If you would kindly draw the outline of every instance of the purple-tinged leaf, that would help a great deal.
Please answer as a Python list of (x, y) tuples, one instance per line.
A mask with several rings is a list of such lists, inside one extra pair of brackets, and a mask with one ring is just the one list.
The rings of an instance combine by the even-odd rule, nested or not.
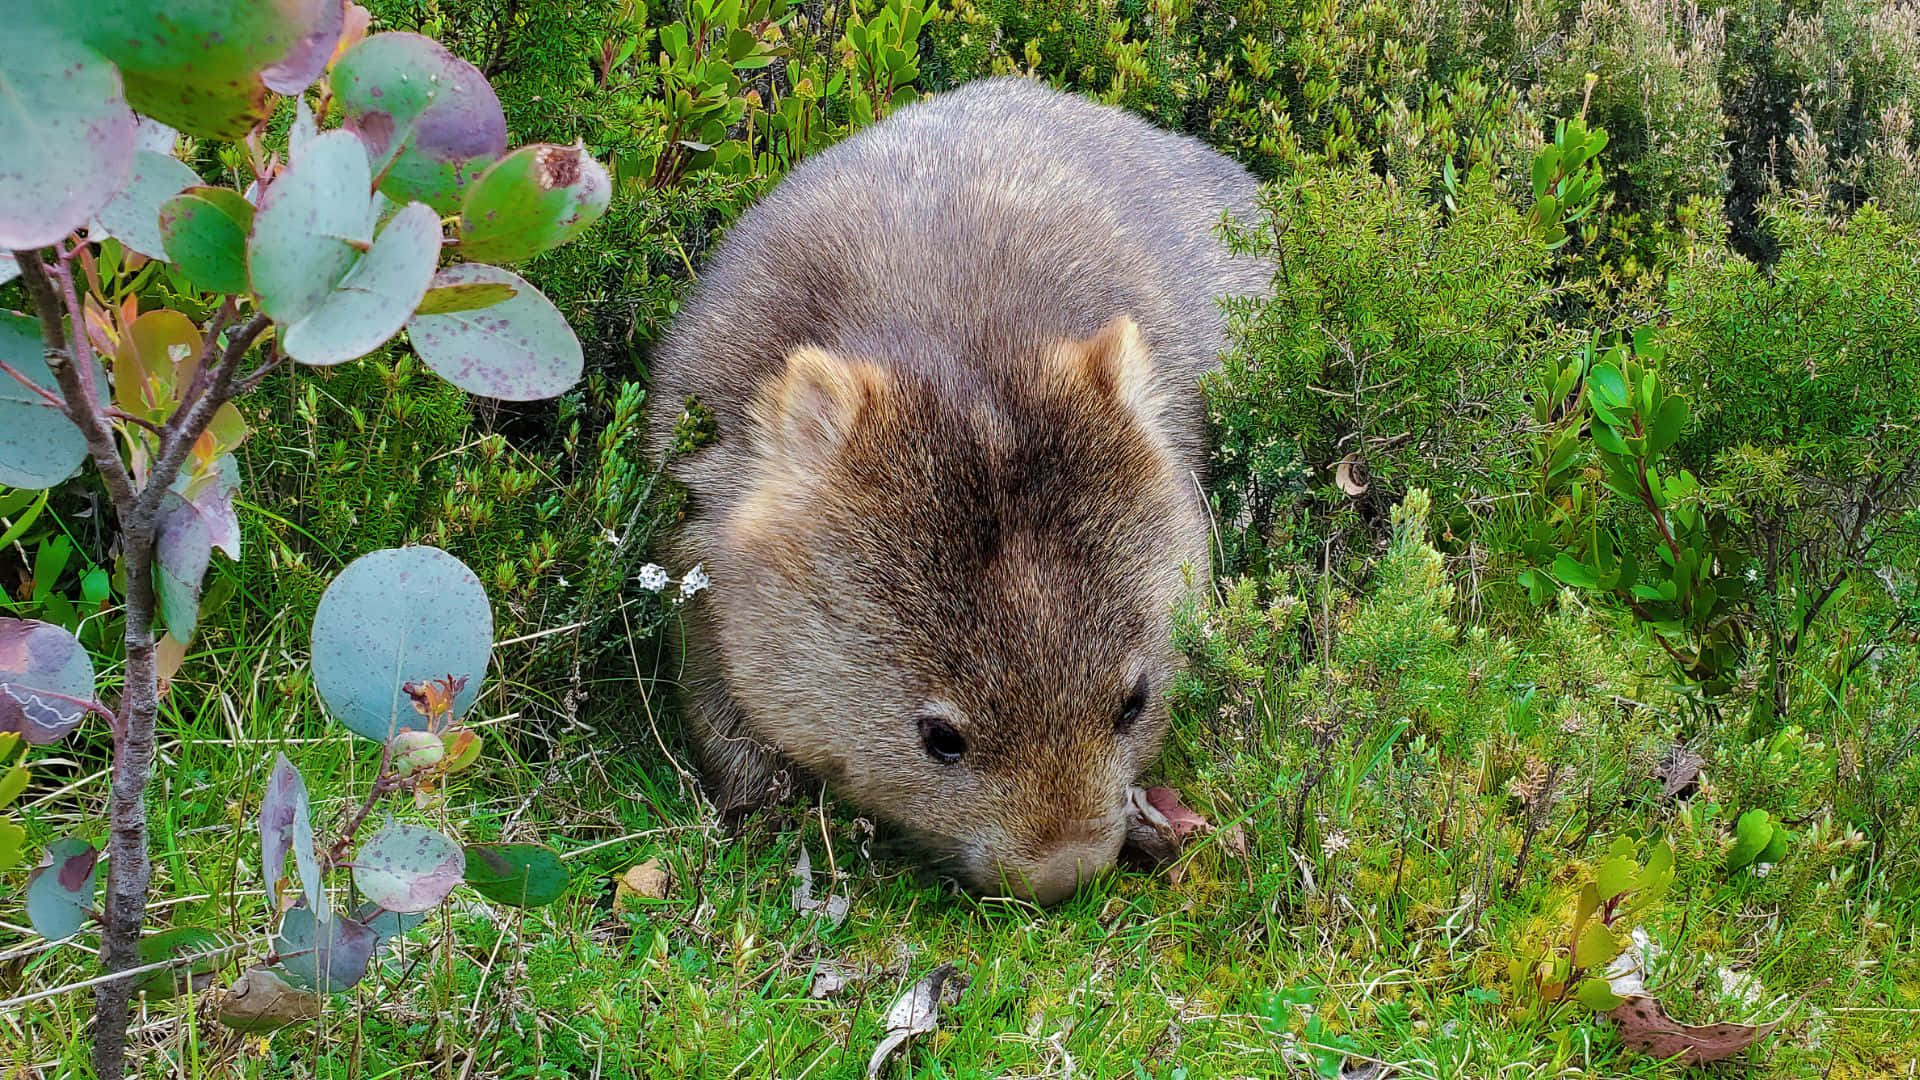
[(611, 182), (605, 169), (580, 146), (539, 144), (522, 147), (493, 164), (465, 191), (460, 219), (461, 255), (478, 262), (520, 262), (568, 242), (600, 218), (607, 210), (611, 196)]
[(366, 897), (387, 910), (403, 914), (421, 912), (440, 904), (462, 879), (466, 861), (457, 842), (436, 831), (420, 826), (390, 823), (364, 845), (353, 861), (354, 883)]
[(263, 876), (272, 900), (284, 871), (285, 858), (289, 852), (293, 853), (307, 910), (319, 912), (322, 921), (332, 917), (314, 841), (308, 795), (301, 774), (282, 753), (276, 759), (262, 803), (259, 822), (262, 844)]
[(58, 741), (80, 724), (87, 711), (82, 702), (92, 702), (94, 673), (90, 659), (78, 641), (64, 629), (45, 622), (0, 618), (0, 732), (16, 732), (31, 744), (46, 744)]
[(128, 181), (134, 156), (136, 119), (124, 96), (122, 78), (108, 59), (55, 24), (53, 13), (20, 3), (8, 6), (5, 31), (0, 33), (0, 249), (34, 249), (52, 244), (86, 223)]
[(169, 633), (184, 645), (191, 644), (196, 627), (203, 580), (211, 558), (212, 540), (206, 521), (198, 509), (174, 490), (164, 493), (157, 517), (153, 569), (158, 611)]
[(26, 907), (29, 920), (35, 931), (48, 940), (60, 940), (73, 936), (85, 926), (92, 910), (95, 888), (98, 852), (84, 841), (70, 837), (57, 840), (49, 846), (39, 865), (28, 878), (26, 889)]
[(129, 181), (95, 215), (89, 237), (96, 240), (95, 229), (118, 240), (127, 248), (149, 257), (163, 260), (167, 258), (159, 218), (162, 205), (186, 189), (202, 185), (202, 180), (191, 168), (170, 155), (141, 150), (136, 153)]
[(378, 348), (401, 329), (426, 292), (438, 260), (441, 238), (439, 219), (431, 207), (417, 202), (408, 204), (382, 229), (369, 251), (357, 261), (341, 282), (319, 305), (285, 331), (282, 341), (287, 354), (298, 362), (311, 365), (333, 365), (357, 358)]
[(464, 877), (467, 883), (483, 896), (496, 902), (519, 907), (535, 907), (550, 904), (564, 894), (571, 876), (557, 853), (542, 844), (481, 844), (466, 846)]
[(413, 33), (389, 32), (370, 36), (344, 54), (332, 69), (331, 82), (335, 100), (343, 110), (345, 128), (358, 134), (374, 162), (373, 174), (383, 177), (380, 189), (397, 201), (423, 201), (444, 215), (458, 211), (462, 189), (506, 151), (507, 129), (497, 97), (481, 72), (431, 39)]
[(460, 718), (476, 698), (490, 658), (493, 624), (488, 598), (476, 575), (456, 558), (434, 547), (421, 546), (375, 551), (355, 560), (331, 583), (321, 598), (313, 620), (311, 668), (317, 691), (334, 717), (357, 734), (384, 743), (400, 730), (427, 728), (427, 718), (417, 711), (404, 688), (409, 682), (452, 676), (467, 680), (453, 699), (451, 717)]
[(345, 0), (308, 0), (310, 7), (317, 9), (311, 13), (310, 28), (296, 40), (291, 49), (276, 62), (261, 72), (261, 79), (269, 89), (279, 94), (290, 95), (301, 93), (321, 75), (340, 38), (344, 24)]
[(372, 956), (380, 941), (375, 931), (360, 922), (337, 913), (331, 918), (317, 924), (309, 908), (298, 906), (287, 911), (272, 943), (281, 967), (295, 985), (325, 993), (339, 992), (350, 988), (365, 977)]
[(414, 316), (407, 326), (410, 341), (423, 361), (441, 377), (470, 393), (503, 400), (528, 401), (557, 397), (578, 382), (584, 365), (580, 344), (562, 314), (536, 288), (508, 270), (476, 263), (461, 263), (442, 269), (432, 282), (435, 290), (482, 283), (505, 284), (516, 290), (511, 298), (482, 309)]
[(317, 136), (307, 146), (302, 160), (282, 173), (266, 190), (254, 219), (247, 250), (249, 277), (264, 311), (282, 325), (295, 323), (323, 303), (357, 262), (372, 238), (367, 208), (372, 182), (365, 150), (352, 134), (336, 130)]

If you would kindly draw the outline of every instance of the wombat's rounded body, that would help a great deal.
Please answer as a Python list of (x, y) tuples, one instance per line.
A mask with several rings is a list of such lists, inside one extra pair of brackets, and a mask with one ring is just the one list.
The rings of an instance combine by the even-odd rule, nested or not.
[(1217, 297), (1265, 293), (1269, 268), (1229, 254), (1215, 233), (1224, 213), (1251, 220), (1257, 183), (1232, 160), (1126, 113), (1018, 80), (996, 78), (916, 103), (799, 166), (728, 232), (653, 361), (652, 445), (659, 448), (689, 395), (713, 410), (718, 438), (673, 467), (692, 497), (668, 549), (680, 569), (704, 563), (713, 587), (686, 611), (683, 698), (708, 781), (724, 807), (765, 802), (778, 769), (797, 764), (867, 811), (900, 825), (971, 885), (1054, 901), (1112, 862), (1123, 838), (1127, 787), (1158, 754), (1166, 723), (1162, 695), (1178, 664), (1167, 639), (1173, 606), (1207, 575), (1209, 527), (1201, 494), (1205, 417), (1198, 381), (1226, 343)]

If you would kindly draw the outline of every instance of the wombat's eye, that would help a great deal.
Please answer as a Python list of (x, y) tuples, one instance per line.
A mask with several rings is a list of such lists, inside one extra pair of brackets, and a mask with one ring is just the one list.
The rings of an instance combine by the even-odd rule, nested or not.
[(1114, 729), (1116, 733), (1124, 735), (1131, 729), (1142, 713), (1146, 705), (1149, 687), (1146, 678), (1142, 676), (1122, 706), (1115, 720)]
[(923, 715), (919, 720), (919, 731), (926, 751), (932, 759), (943, 764), (957, 762), (966, 752), (968, 745), (966, 738), (949, 723), (937, 717)]

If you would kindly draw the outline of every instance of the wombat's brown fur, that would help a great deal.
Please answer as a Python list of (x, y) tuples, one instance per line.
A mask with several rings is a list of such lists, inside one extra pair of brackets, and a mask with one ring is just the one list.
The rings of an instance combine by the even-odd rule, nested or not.
[(1197, 380), (1225, 345), (1218, 295), (1264, 293), (1269, 269), (1229, 254), (1215, 235), (1224, 211), (1251, 219), (1257, 183), (1233, 161), (1127, 114), (1016, 79), (993, 79), (912, 105), (800, 166), (731, 229), (655, 357), (652, 441), (659, 448), (689, 394), (714, 410), (718, 440), (677, 464), (692, 501), (668, 549), (679, 569), (705, 564), (712, 590), (686, 610), (684, 699), (708, 779), (723, 806), (760, 804), (782, 763), (797, 764), (864, 809), (903, 827), (973, 886), (1054, 901), (1112, 862), (1122, 841), (1126, 788), (1157, 755), (1167, 723), (1161, 697), (1178, 663), (1168, 641), (1171, 610), (1190, 583), (1207, 580), (1209, 527), (1200, 491), (1205, 422)]

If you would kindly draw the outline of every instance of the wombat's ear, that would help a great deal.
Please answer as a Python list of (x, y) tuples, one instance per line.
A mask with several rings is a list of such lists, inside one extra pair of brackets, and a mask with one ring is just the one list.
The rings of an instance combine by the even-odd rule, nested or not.
[(1111, 319), (1090, 337), (1066, 344), (1058, 356), (1069, 375), (1117, 402), (1151, 428), (1160, 420), (1161, 403), (1153, 382), (1154, 366), (1143, 334), (1131, 316), (1123, 314)]
[(784, 372), (769, 385), (751, 411), (772, 451), (817, 466), (833, 456), (869, 412), (882, 401), (890, 384), (886, 373), (874, 364), (846, 359), (822, 349), (806, 345), (788, 354)]

